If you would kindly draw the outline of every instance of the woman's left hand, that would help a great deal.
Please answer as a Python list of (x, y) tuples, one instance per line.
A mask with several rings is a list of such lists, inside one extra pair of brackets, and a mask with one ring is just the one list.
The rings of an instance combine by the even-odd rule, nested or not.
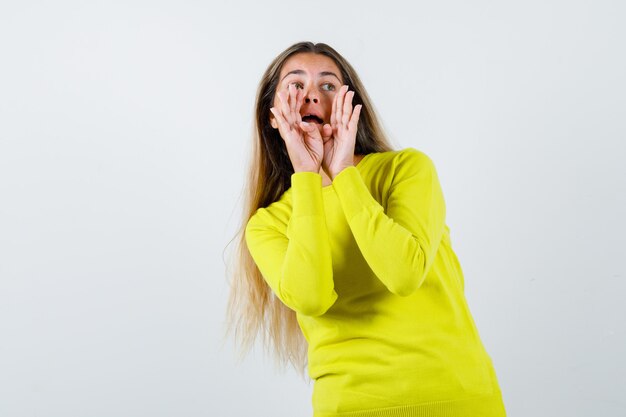
[(344, 169), (350, 166), (354, 166), (354, 155), (358, 122), (362, 105), (359, 104), (352, 108), (352, 100), (354, 96), (354, 91), (348, 91), (348, 86), (344, 85), (335, 96), (333, 101), (331, 113), (331, 123), (323, 125), (322, 132), (322, 136), (324, 144), (324, 153), (322, 163), (322, 167), (330, 177), (332, 179)]

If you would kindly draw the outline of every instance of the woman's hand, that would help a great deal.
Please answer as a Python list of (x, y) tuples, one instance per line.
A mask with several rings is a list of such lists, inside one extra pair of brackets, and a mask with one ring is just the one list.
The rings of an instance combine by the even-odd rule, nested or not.
[(281, 91), (276, 93), (281, 105), (277, 108), (273, 107), (270, 110), (274, 116), (278, 125), (280, 135), (285, 142), (289, 156), (295, 172), (307, 171), (319, 173), (324, 151), (324, 145), (322, 137), (315, 123), (311, 123), (303, 122), (300, 114), (300, 110), (303, 100), (303, 95), (301, 90), (297, 89), (290, 83), (288, 87), (288, 92)]
[(324, 125), (323, 129), (324, 143), (324, 151), (322, 165), (323, 168), (332, 179), (345, 168), (349, 166), (354, 166), (354, 154), (357, 130), (359, 117), (362, 105), (358, 104), (352, 110), (352, 100), (354, 95), (354, 91), (348, 91), (348, 86), (344, 85), (334, 97), (331, 114), (331, 124)]

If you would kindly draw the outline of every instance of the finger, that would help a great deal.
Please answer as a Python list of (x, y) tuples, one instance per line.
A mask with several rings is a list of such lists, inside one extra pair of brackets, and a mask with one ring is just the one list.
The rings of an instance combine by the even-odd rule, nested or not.
[(293, 107), (293, 86), (292, 84), (288, 84), (288, 86), (286, 96), (286, 109), (285, 113), (287, 116), (287, 121), (288, 119), (290, 125), (294, 126), (295, 119), (292, 107)]
[(309, 136), (315, 139), (321, 139), (321, 136), (319, 130), (316, 126), (315, 123), (310, 123), (302, 121), (299, 124), (304, 132)]
[(335, 116), (336, 124), (339, 124), (338, 125), (342, 123), (343, 105), (345, 94), (348, 89), (348, 85), (343, 85), (338, 94), (337, 101)]
[(340, 124), (345, 126), (347, 122), (346, 121), (346, 113), (345, 104), (347, 100), (347, 98), (349, 87), (350, 86), (346, 85), (345, 84), (343, 93), (338, 104), (339, 104), (339, 122)]
[(296, 102), (296, 119), (299, 123), (302, 121), (302, 117), (300, 113), (300, 110), (303, 103), (304, 94), (303, 90), (298, 89), (298, 92)]
[(345, 97), (342, 116), (342, 124), (346, 126), (347, 126), (351, 116), (352, 110), (352, 102), (354, 95), (354, 91), (348, 91)]
[(322, 128), (322, 138), (324, 143), (331, 138), (333, 130), (330, 124), (324, 124)]
[(293, 121), (294, 121), (298, 118), (296, 118), (297, 96), (298, 90), (293, 84), (289, 84), (289, 110), (291, 114), (292, 120)]
[(289, 105), (290, 100), (289, 99), (291, 86), (288, 86), (287, 90), (288, 91), (279, 93), (281, 98), (281, 109), (283, 116), (287, 122), (290, 126), (293, 126), (294, 121), (292, 117), (291, 118), (291, 113)]
[(342, 86), (335, 96), (333, 116), (334, 118), (334, 122), (333, 126), (336, 127), (339, 120), (337, 116), (338, 112), (339, 102), (343, 88), (343, 86)]
[(339, 92), (337, 93), (336, 93), (333, 99), (331, 111), (331, 115), (330, 122), (331, 126), (334, 127), (336, 123), (335, 110), (336, 112), (336, 105)]
[(288, 110), (287, 101), (288, 99), (284, 91), (278, 91), (277, 95), (279, 99), (279, 105), (278, 109), (276, 108), (274, 109), (279, 111), (286, 122), (290, 124), (288, 116), (289, 112)]
[[(291, 129), (290, 128), (287, 122), (279, 110), (273, 107), (270, 110), (274, 116), (278, 124), (279, 130), (279, 132), (284, 133), (282, 132), (287, 132)], [(281, 137), (283, 136), (281, 133)]]
[(360, 113), (362, 108), (362, 104), (359, 104), (355, 106), (355, 107), (350, 120), (349, 123), (349, 129), (352, 130), (356, 130), (358, 125), (358, 121), (360, 116)]
[(280, 129), (282, 129), (286, 127), (288, 127), (287, 122), (280, 110), (280, 109), (273, 107), (270, 110), (274, 116), (278, 124)]

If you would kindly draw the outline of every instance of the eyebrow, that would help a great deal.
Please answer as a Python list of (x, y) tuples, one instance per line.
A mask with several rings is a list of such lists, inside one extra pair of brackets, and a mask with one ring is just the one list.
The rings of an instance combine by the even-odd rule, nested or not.
[[(334, 73), (330, 71), (322, 71), (317, 75), (324, 76), (334, 76), (340, 83), (341, 81), (338, 76)], [(297, 74), (301, 75), (306, 73), (304, 71), (300, 69), (296, 69), (298, 70), (293, 70), (287, 73), (281, 80), (281, 81), (289, 75), (293, 74)]]

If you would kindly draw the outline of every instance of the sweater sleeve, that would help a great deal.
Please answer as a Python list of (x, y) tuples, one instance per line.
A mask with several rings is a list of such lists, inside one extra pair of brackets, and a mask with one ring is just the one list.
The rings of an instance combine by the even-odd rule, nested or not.
[(330, 242), (326, 222), (322, 194), (322, 181), (320, 173), (308, 172), (298, 172), (291, 175), (292, 197), (292, 212), (285, 233), (281, 232), (271, 218), (262, 215), (258, 212), (253, 215), (246, 226), (245, 235), (247, 246), (262, 275), (275, 294), (286, 306), (299, 313), (310, 316), (317, 316), (325, 313), (339, 297), (334, 288)]
[(333, 184), (348, 223), (359, 248), (369, 266), (390, 292), (400, 296), (408, 296), (417, 290), (422, 284), (434, 261), (444, 232), (446, 211), (444, 198), (433, 162), (426, 154), (413, 148), (407, 148), (398, 153), (395, 162), (393, 176), (387, 196), (386, 212), (370, 193), (357, 168), (353, 166), (346, 168), (334, 177)]

